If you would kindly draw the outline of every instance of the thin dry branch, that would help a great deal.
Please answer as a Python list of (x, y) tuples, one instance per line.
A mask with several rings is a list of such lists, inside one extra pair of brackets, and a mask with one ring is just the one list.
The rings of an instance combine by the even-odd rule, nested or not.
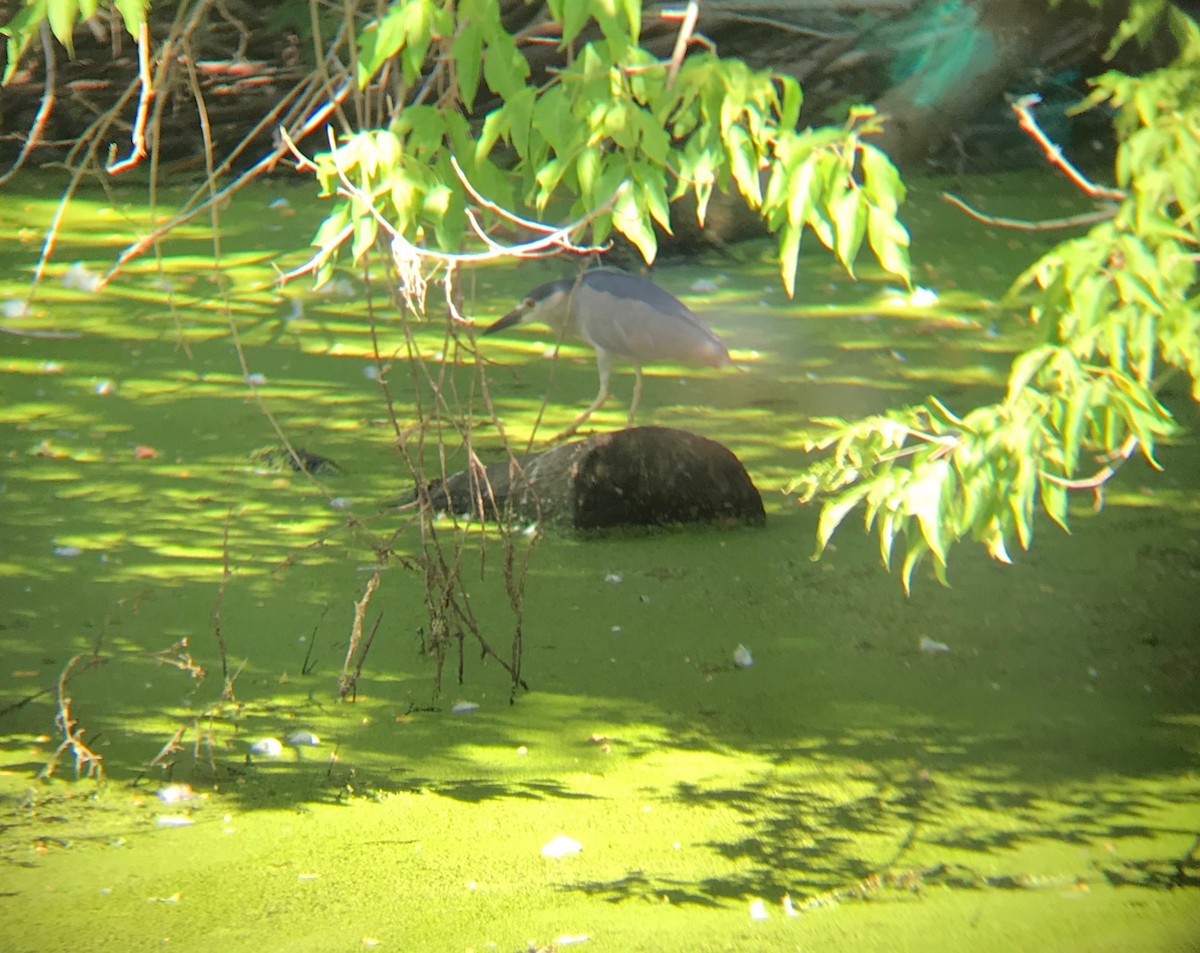
[(0, 176), (0, 186), (4, 185), (19, 171), (34, 148), (39, 144), (52, 111), (56, 102), (57, 62), (48, 21), (44, 19), (40, 25), (40, 35), (43, 51), (43, 59), (45, 66), (45, 80), (42, 99), (24, 144), (12, 166), (7, 172)]
[(1090, 226), (1112, 219), (1118, 210), (1114, 203), (1127, 199), (1127, 193), (1122, 190), (1096, 185), (1088, 179), (1066, 159), (1060, 147), (1049, 138), (1039, 126), (1031, 109), (1041, 101), (1038, 95), (1027, 95), (1011, 103), (1012, 110), (1017, 114), (1020, 128), (1038, 143), (1050, 163), (1060, 169), (1080, 190), (1093, 199), (1104, 200), (1104, 204), (1094, 211), (1060, 218), (1037, 221), (986, 215), (951, 193), (943, 192), (941, 198), (974, 219), (988, 225), (1002, 228), (1035, 232)]
[(1046, 231), (1089, 226), (1112, 219), (1116, 213), (1116, 207), (1108, 204), (1094, 211), (1073, 216), (1037, 221), (991, 216), (977, 210), (961, 199), (951, 193), (943, 192), (940, 198), (962, 211), (972, 218), (988, 225), (1015, 230), (1034, 231)]
[(1092, 490), (1095, 496), (1094, 507), (1097, 511), (1103, 507), (1103, 486), (1115, 476), (1119, 469), (1133, 454), (1141, 443), (1135, 435), (1130, 434), (1116, 451), (1107, 457), (1107, 463), (1092, 476), (1078, 479), (1063, 478), (1045, 471), (1040, 471), (1039, 475), (1049, 482), (1070, 490)]
[(1060, 147), (1049, 138), (1041, 129), (1032, 113), (1032, 108), (1041, 102), (1041, 97), (1034, 94), (1021, 97), (1012, 103), (1011, 107), (1018, 117), (1020, 128), (1032, 137), (1040, 146), (1050, 162), (1064, 172), (1071, 181), (1086, 194), (1092, 198), (1122, 201), (1127, 198), (1127, 193), (1122, 190), (1094, 184), (1067, 160)]
[(40, 777), (47, 778), (52, 776), (57, 767), (57, 763), (62, 754), (69, 750), (74, 758), (76, 779), (85, 774), (98, 780), (103, 778), (102, 756), (91, 749), (82, 739), (86, 729), (81, 727), (72, 710), (72, 698), (67, 694), (72, 671), (78, 663), (85, 662), (80, 672), (105, 664), (109, 658), (93, 654), (88, 656), (76, 655), (69, 661), (60, 674), (56, 688), (57, 710), (55, 721), (62, 736), (62, 740), (40, 772)]
[[(271, 170), (289, 150), (287, 146), (281, 143), (266, 156), (233, 182), (213, 194), (206, 200), (189, 210), (176, 216), (125, 250), (101, 280), (97, 290), (102, 289), (131, 261), (139, 257), (149, 248), (179, 226), (186, 223), (238, 190), (263, 173)], [(350, 89), (347, 85), (338, 94), (339, 98), (325, 104), (311, 115), (295, 133), (295, 138), (303, 138), (324, 123), (337, 104), (349, 94)]]
[(367, 606), (380, 581), (382, 568), (377, 566), (369, 581), (361, 599), (354, 602), (354, 614), (350, 638), (342, 671), (339, 677), (338, 697), (344, 699), (355, 690), (356, 676), (351, 673), (351, 664), (354, 660), (363, 636), (363, 622)]
[(105, 170), (111, 175), (117, 175), (137, 165), (147, 154), (145, 133), (150, 103), (154, 96), (154, 86), (150, 72), (150, 42), (148, 21), (144, 19), (140, 26), (137, 45), (138, 49), (139, 78), (140, 90), (137, 110), (131, 136), (131, 152), (124, 160), (114, 161), (116, 149), (115, 143), (110, 146), (109, 160)]
[(666, 83), (668, 89), (673, 87), (684, 58), (699, 16), (699, 5), (698, 0), (688, 0), (670, 60)]

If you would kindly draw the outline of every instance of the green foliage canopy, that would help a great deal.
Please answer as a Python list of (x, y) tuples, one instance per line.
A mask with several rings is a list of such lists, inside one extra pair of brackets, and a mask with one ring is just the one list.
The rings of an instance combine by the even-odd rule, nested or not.
[[(1038, 505), (1065, 529), (1068, 524), (1068, 496), (1073, 489), (1099, 493), (1119, 463), (1138, 451), (1155, 466), (1154, 447), (1178, 428), (1157, 394), (1166, 375), (1180, 372), (1190, 377), (1192, 397), (1200, 401), (1200, 313), (1196, 291), (1200, 217), (1200, 32), (1193, 21), (1176, 12), (1173, 25), (1182, 49), (1174, 64), (1136, 79), (1113, 71), (1097, 78), (1083, 109), (1105, 103), (1114, 109), (1118, 143), (1114, 177), (1122, 192), (1113, 218), (1052, 250), (1018, 278), (1011, 295), (1028, 297), (1031, 317), (1042, 330), (1044, 342), (1014, 360), (1004, 400), (958, 417), (937, 400), (860, 421), (828, 420), (809, 448), (833, 451), (794, 481), (801, 499), (824, 501), (817, 540), (820, 553), (847, 515), (862, 502), (867, 527), (877, 532), (885, 565), (899, 540), (903, 545), (902, 579), (907, 590), (914, 567), (930, 555), (938, 578), (945, 580), (947, 553), (953, 542), (969, 537), (981, 541), (995, 558), (1008, 562), (1012, 542), (1028, 548)], [(1098, 458), (1099, 471), (1080, 477), (1086, 456)]]
[[(702, 224), (714, 189), (736, 189), (779, 238), (781, 277), (792, 293), (802, 233), (809, 228), (850, 269), (865, 239), (885, 269), (908, 280), (908, 234), (896, 216), (904, 189), (889, 159), (865, 139), (878, 125), (871, 110), (856, 111), (842, 128), (796, 131), (802, 93), (793, 78), (758, 71), (705, 50), (676, 63), (662, 62), (638, 45), (641, 12), (639, 0), (583, 4), (554, 0), (547, 5), (572, 56), (536, 84), (518, 39), (503, 28), (496, 3), (466, 0), (451, 7), (431, 0), (406, 0), (393, 4), (361, 33), (357, 82), (364, 87), (398, 58), (406, 83), (444, 90), (433, 103), (417, 93), (384, 128), (352, 133), (316, 159), (323, 190), (343, 197), (314, 242), (324, 251), (318, 280), (327, 279), (335, 252), (348, 238), (356, 262), (369, 252), (383, 223), (408, 246), (456, 253), (475, 240), (467, 211), (473, 192), (497, 207), (537, 215), (560, 214), (590, 223), (590, 241), (601, 245), (615, 230), (630, 240), (650, 263), (657, 252), (655, 225), (670, 231), (670, 204), (691, 191)], [(469, 115), (485, 87), (493, 106), (477, 124)], [(589, 39), (581, 32), (594, 22)]]

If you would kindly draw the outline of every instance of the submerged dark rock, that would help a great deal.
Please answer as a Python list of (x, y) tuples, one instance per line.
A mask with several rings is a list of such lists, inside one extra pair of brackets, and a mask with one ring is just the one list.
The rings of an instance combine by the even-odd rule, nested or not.
[(250, 459), (265, 469), (281, 472), (289, 471), (306, 472), (315, 475), (324, 475), (341, 473), (342, 469), (337, 463), (328, 458), (302, 447), (289, 447), (281, 445), (261, 448), (250, 453)]

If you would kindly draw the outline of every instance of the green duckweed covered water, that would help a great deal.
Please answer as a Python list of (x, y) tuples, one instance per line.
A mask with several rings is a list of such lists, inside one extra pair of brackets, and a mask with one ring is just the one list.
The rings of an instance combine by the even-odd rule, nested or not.
[[(373, 368), (363, 297), (272, 291), (270, 262), (289, 268), (323, 210), (301, 194), (253, 193), (225, 214), (222, 272), (261, 406), (245, 384), (218, 296), (206, 229), (197, 225), (167, 246), (162, 275), (142, 261), (98, 295), (51, 280), (9, 328), (51, 329), (74, 337), (0, 336), (0, 501), (6, 542), (0, 561), (0, 950), (248, 950), (581, 951), (1191, 951), (1200, 949), (1200, 465), (1194, 408), (1168, 394), (1190, 431), (1161, 453), (1165, 474), (1131, 463), (1097, 514), (1080, 506), (1070, 538), (1045, 524), (1012, 568), (964, 548), (953, 553), (949, 590), (922, 575), (909, 599), (852, 523), (820, 562), (811, 561), (816, 516), (781, 492), (804, 460), (798, 438), (814, 415), (858, 415), (935, 392), (959, 410), (1001, 388), (1010, 356), (1033, 336), (1017, 313), (988, 304), (1038, 249), (955, 218), (918, 182), (911, 211), (920, 283), (938, 291), (938, 305), (905, 308), (871, 274), (853, 284), (814, 249), (798, 300), (783, 297), (763, 247), (656, 271), (656, 280), (690, 302), (729, 342), (744, 373), (649, 371), (640, 420), (696, 430), (733, 448), (765, 495), (768, 527), (538, 542), (525, 584), (523, 673), (530, 690), (512, 693), (507, 673), (468, 645), (461, 686), (451, 656), (439, 695), (417, 631), (428, 624), (420, 576), (389, 560), (366, 615), (380, 623), (351, 704), (335, 697), (356, 602), (378, 564), (371, 547), (405, 523), (390, 505), (410, 491)], [(547, 362), (548, 331), (486, 340), (490, 388), (512, 437), (522, 440), (550, 385), (543, 434), (565, 425), (595, 392), (594, 360), (578, 345)], [(474, 536), (460, 562), (480, 631), (503, 657), (514, 627), (496, 538)], [(61, 242), (56, 277), (78, 258), (100, 272), (124, 244), (125, 220), (141, 208), (81, 202)], [(2, 301), (20, 296), (51, 208), (32, 189), (5, 202)], [(103, 762), (106, 781), (75, 780), (69, 751), (49, 781), (37, 779), (61, 740), (54, 720), (61, 693)], [(480, 271), (467, 314), (491, 319), (549, 273), (544, 265)], [(278, 442), (264, 405), (294, 443), (336, 461), (342, 471), (306, 477), (262, 466), (250, 454)], [(1059, 213), (1068, 200), (1001, 179), (980, 185), (1010, 215)], [(388, 375), (402, 424), (413, 414), (404, 350)], [(313, 733), (320, 743), (247, 758), (257, 741)], [(380, 320), (381, 351), (403, 348), (398, 321)], [(597, 427), (621, 426), (625, 408), (615, 400), (594, 418)], [(582, 846), (560, 858), (541, 853), (560, 834)], [(436, 323), (417, 342), (427, 356), (443, 346)], [(392, 543), (401, 556), (418, 545), (407, 530)], [(224, 698), (219, 632), (233, 689)], [(731, 664), (739, 644), (752, 652), (752, 667)]]

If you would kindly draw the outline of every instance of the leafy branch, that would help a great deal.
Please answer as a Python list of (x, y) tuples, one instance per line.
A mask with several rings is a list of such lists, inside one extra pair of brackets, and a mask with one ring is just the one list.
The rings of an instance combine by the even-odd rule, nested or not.
[[(779, 237), (781, 277), (792, 294), (802, 233), (809, 228), (850, 269), (865, 237), (884, 269), (908, 280), (908, 234), (895, 216), (904, 190), (889, 159), (865, 140), (880, 128), (872, 110), (860, 109), (841, 127), (796, 131), (802, 95), (795, 79), (749, 68), (704, 49), (683, 58), (682, 49), (695, 39), (685, 16), (674, 55), (664, 62), (637, 45), (642, 10), (638, 0), (589, 6), (558, 1), (547, 4), (567, 60), (535, 83), (521, 46), (542, 38), (505, 32), (495, 3), (465, 0), (452, 8), (424, 0), (392, 4), (359, 35), (358, 83), (365, 86), (398, 59), (411, 93), (386, 127), (348, 134), (313, 159), (324, 194), (341, 198), (314, 238), (317, 282), (328, 280), (337, 253), (344, 249), (360, 263), (377, 239), (382, 218), (393, 238), (419, 251), (458, 253), (474, 242), (493, 252), (506, 247), (492, 238), (524, 228), (522, 218), (561, 215), (574, 222), (567, 235), (587, 227), (591, 246), (601, 246), (617, 231), (651, 263), (657, 254), (656, 228), (671, 232), (671, 204), (690, 194), (702, 225), (714, 190), (736, 190)], [(492, 106), (475, 122), (470, 116), (485, 87)], [(594, 20), (590, 40), (581, 33)]]
[[(914, 567), (930, 555), (936, 576), (945, 583), (948, 550), (966, 537), (982, 543), (993, 558), (1009, 563), (1011, 545), (1031, 546), (1034, 515), (1039, 507), (1066, 530), (1071, 491), (1090, 491), (1100, 506), (1105, 485), (1136, 451), (1155, 467), (1155, 446), (1178, 429), (1172, 415), (1156, 396), (1166, 373), (1184, 372), (1191, 380), (1193, 398), (1200, 400), (1200, 322), (1196, 294), (1200, 220), (1200, 87), (1194, 82), (1200, 60), (1200, 30), (1184, 16), (1175, 17), (1182, 52), (1172, 66), (1136, 79), (1113, 72), (1098, 78), (1084, 108), (1106, 102), (1116, 110), (1115, 127), (1120, 140), (1115, 165), (1117, 189), (1103, 190), (1104, 197), (1121, 199), (1113, 215), (1080, 238), (1060, 244), (1018, 278), (1011, 295), (1030, 294), (1030, 315), (1043, 331), (1044, 343), (1018, 356), (1011, 367), (1005, 399), (959, 417), (933, 397), (924, 404), (857, 421), (818, 420), (826, 429), (809, 440), (807, 448), (831, 452), (798, 477), (792, 487), (802, 501), (822, 500), (817, 545), (819, 554), (849, 513), (863, 503), (866, 528), (878, 534), (884, 565), (890, 565), (897, 539), (903, 542), (902, 581), (907, 592)], [(1088, 474), (1087, 456), (1096, 457), (1097, 471)], [(1014, 107), (1028, 116), (1028, 101)]]

